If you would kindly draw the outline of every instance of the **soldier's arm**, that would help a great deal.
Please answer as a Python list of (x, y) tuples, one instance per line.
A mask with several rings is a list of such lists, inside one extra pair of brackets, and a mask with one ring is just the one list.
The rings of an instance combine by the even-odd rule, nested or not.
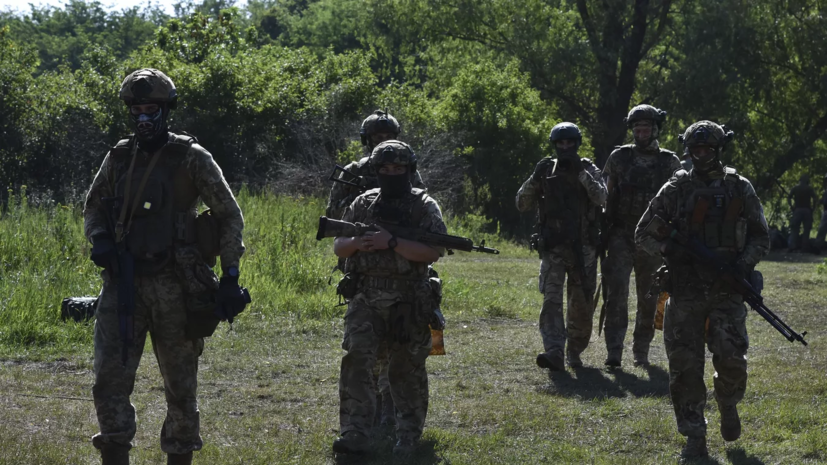
[(743, 188), (743, 193), (745, 201), (744, 206), (743, 215), (747, 221), (747, 227), (745, 248), (740, 257), (747, 265), (754, 266), (769, 252), (770, 242), (768, 225), (759, 199), (750, 183), (745, 181)]
[(671, 163), (669, 168), (671, 171), (670, 176), (676, 172), (677, 171), (683, 169), (683, 167), (680, 160), (678, 156), (672, 153), (671, 158)]
[(84, 219), (84, 229), (86, 238), (91, 242), (91, 237), (101, 234), (114, 234), (114, 231), (109, 231), (107, 215), (110, 213), (106, 211), (104, 204), (101, 199), (114, 197), (114, 183), (112, 165), (110, 154), (107, 154), (87, 193), (85, 200), (83, 213)]
[(550, 158), (544, 158), (537, 164), (533, 173), (522, 185), (517, 194), (515, 201), (518, 211), (523, 212), (527, 212), (532, 210), (536, 207), (541, 194), (541, 189), (540, 176), (547, 171), (552, 162)]
[(677, 192), (673, 183), (669, 182), (665, 184), (651, 201), (647, 209), (640, 219), (635, 231), (635, 243), (649, 254), (661, 256), (661, 247), (664, 241), (659, 241), (644, 231), (654, 216), (659, 216), (668, 222), (672, 222), (675, 212), (676, 196)]
[(601, 173), (599, 168), (592, 164), (589, 164), (587, 168), (580, 172), (578, 176), (579, 180), (586, 190), (590, 201), (596, 205), (602, 207), (604, 206), (608, 195), (606, 186), (603, 181)]
[(615, 149), (608, 158), (601, 173), (605, 185), (607, 190), (607, 203), (610, 199), (609, 198), (613, 193), (617, 185), (617, 178), (614, 165), (619, 149)]
[(187, 156), (186, 162), (188, 171), (202, 200), (219, 221), (220, 253), (222, 268), (238, 267), (239, 261), (245, 250), (242, 238), (244, 222), (241, 210), (219, 167), (210, 153), (198, 144), (193, 144)]

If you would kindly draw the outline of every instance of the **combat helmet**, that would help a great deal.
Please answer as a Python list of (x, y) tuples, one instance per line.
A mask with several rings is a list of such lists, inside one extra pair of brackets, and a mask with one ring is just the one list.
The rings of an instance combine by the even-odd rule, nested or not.
[(410, 146), (406, 143), (396, 140), (389, 140), (378, 144), (373, 150), (370, 157), (370, 164), (375, 169), (384, 164), (394, 164), (408, 166), (410, 174), (416, 172), (417, 156)]
[(360, 129), (361, 142), (363, 146), (370, 146), (370, 136), (379, 133), (392, 133), (396, 138), (401, 131), (401, 127), (398, 121), (386, 111), (380, 110), (376, 110), (362, 122)]
[[(716, 162), (728, 143), (734, 138), (734, 132), (727, 129), (726, 127), (707, 120), (702, 120), (690, 125), (682, 136), (677, 139), (685, 146), (684, 153), (692, 155), (693, 165), (702, 170), (706, 170)], [(710, 146), (714, 151), (714, 155), (711, 159), (705, 160), (696, 159), (691, 153), (691, 148), (697, 146)]]
[(122, 82), (119, 94), (119, 98), (124, 101), (127, 106), (138, 104), (146, 104), (150, 103), (165, 104), (170, 109), (174, 109), (177, 103), (177, 92), (174, 84), (168, 76), (159, 70), (150, 68), (144, 68), (133, 72), (126, 77)]
[(576, 141), (576, 147), (579, 148), (582, 143), (582, 135), (580, 130), (577, 125), (569, 122), (563, 122), (554, 126), (551, 131), (549, 137), (549, 142), (554, 143), (561, 140), (571, 139)]
[(635, 122), (645, 120), (651, 120), (657, 127), (659, 131), (666, 119), (667, 112), (646, 104), (642, 104), (633, 107), (624, 119), (624, 121), (629, 129), (633, 128)]

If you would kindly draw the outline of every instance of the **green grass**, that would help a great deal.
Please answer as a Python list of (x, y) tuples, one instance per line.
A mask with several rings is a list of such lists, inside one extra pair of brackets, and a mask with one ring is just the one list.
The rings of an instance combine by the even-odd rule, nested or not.
[[(586, 369), (549, 376), (534, 365), (534, 356), (542, 349), (536, 321), (541, 300), (537, 287), (538, 259), (526, 250), (500, 241), (501, 256), (460, 253), (442, 259), (435, 266), (445, 280), (446, 356), (428, 359), (432, 398), (421, 452), (409, 464), (675, 464), (683, 440), (677, 432), (668, 393), (668, 376), (660, 332), (652, 348), (653, 367), (604, 370), (605, 348), (595, 333), (584, 357)], [(248, 222), (242, 283), (250, 287), (255, 303), (238, 319), (231, 333), (224, 324), (209, 341), (200, 365), (199, 393), (205, 449), (196, 454), (195, 464), (350, 463), (391, 464), (392, 433), (378, 433), (374, 439), (378, 451), (365, 459), (337, 460), (329, 450), (338, 428), (338, 381), (343, 307), (335, 307), (336, 298), (326, 279), (334, 263), (331, 240), (316, 242), (313, 236), (322, 205), (319, 200), (239, 196)], [(77, 210), (61, 208), (17, 210), (0, 220), (1, 251), (0, 366), (0, 464), (95, 464), (96, 454), (89, 441), (97, 427), (91, 397), (92, 372), (91, 325), (60, 323), (56, 313), (62, 296), (94, 292), (98, 285), (94, 268), (87, 263)], [(707, 413), (712, 464), (827, 464), (827, 340), (822, 332), (827, 323), (827, 276), (815, 272), (816, 256), (772, 256), (759, 267), (765, 274), (767, 303), (797, 331), (809, 330), (809, 348), (787, 342), (753, 312), (748, 319), (750, 376), (746, 398), (740, 407), (745, 433), (740, 440), (726, 445), (718, 434), (718, 412), (711, 400)], [(133, 397), (139, 421), (132, 464), (164, 463), (157, 439), (165, 411), (161, 379), (150, 350), (146, 350)], [(449, 231), (481, 239), (472, 220), (451, 219)], [(26, 240), (8, 243), (10, 231)], [(712, 366), (707, 363), (706, 376), (711, 388)], [(10, 328), (29, 337), (13, 339)], [(68, 231), (61, 240), (53, 237), (57, 230)]]

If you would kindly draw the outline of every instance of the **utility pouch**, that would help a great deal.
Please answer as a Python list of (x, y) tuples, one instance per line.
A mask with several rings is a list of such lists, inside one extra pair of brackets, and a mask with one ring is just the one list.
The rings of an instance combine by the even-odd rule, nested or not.
[(391, 332), (392, 340), (401, 344), (408, 344), (411, 340), (411, 328), (415, 321), (414, 306), (406, 302), (397, 303), (392, 311), (391, 324)]
[(761, 272), (757, 270), (753, 270), (750, 274), (749, 279), (750, 283), (760, 296), (764, 287), (764, 280), (763, 276)]
[(336, 291), (338, 295), (347, 300), (353, 299), (358, 292), (359, 273), (349, 272), (342, 277), (337, 285)]
[(214, 292), (212, 290), (194, 294), (189, 294), (186, 296), (187, 320), (185, 331), (186, 338), (191, 340), (201, 338), (210, 337), (215, 331), (221, 320), (214, 314), (216, 304)]
[(219, 220), (213, 215), (211, 210), (206, 210), (197, 216), (194, 223), (195, 235), (195, 244), (202, 258), (212, 269), (216, 264), (216, 259), (220, 254), (220, 227)]

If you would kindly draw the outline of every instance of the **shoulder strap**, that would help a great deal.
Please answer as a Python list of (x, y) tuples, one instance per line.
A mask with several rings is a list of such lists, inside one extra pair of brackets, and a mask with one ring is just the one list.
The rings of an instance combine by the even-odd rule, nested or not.
[(165, 145), (162, 151), (166, 152), (169, 155), (181, 156), (182, 157), (186, 155), (193, 144), (198, 142), (195, 137), (188, 135), (182, 135), (172, 134), (173, 138)]

